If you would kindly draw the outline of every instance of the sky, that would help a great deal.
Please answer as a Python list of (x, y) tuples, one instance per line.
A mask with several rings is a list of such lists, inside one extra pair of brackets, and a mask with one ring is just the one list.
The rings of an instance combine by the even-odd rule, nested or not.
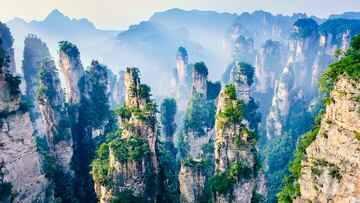
[(209, 10), (221, 12), (240, 13), (245, 11), (250, 12), (261, 9), (276, 14), (282, 14), (289, 15), (295, 12), (307, 13), (309, 15), (313, 15), (324, 18), (328, 17), (331, 14), (338, 14), (347, 11), (360, 11), (360, 0), (0, 0), (0, 21), (5, 22), (15, 17), (23, 18), (27, 21), (34, 20), (42, 20), (54, 9), (58, 9), (64, 14), (73, 18), (85, 18), (94, 23), (97, 28), (119, 30), (127, 29), (129, 25), (138, 23), (149, 18), (153, 13), (173, 8), (179, 8), (187, 10), (197, 9), (198, 10)]

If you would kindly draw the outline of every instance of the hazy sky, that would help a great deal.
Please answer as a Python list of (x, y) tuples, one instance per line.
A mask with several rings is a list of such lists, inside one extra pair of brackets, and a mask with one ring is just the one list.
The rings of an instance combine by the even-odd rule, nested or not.
[(328, 17), (329, 14), (337, 13), (341, 13), (345, 11), (360, 11), (360, 0), (0, 0), (1, 5), (0, 10), (0, 21), (5, 22), (17, 16), (29, 21), (35, 19), (40, 20), (46, 17), (49, 12), (56, 8), (66, 15), (76, 18), (87, 18), (94, 23), (96, 27), (104, 29), (126, 29), (129, 25), (134, 24), (147, 19), (156, 11), (163, 11), (172, 8), (180, 8), (188, 10), (194, 9), (203, 10), (211, 10), (223, 12), (238, 13), (245, 11), (253, 12), (251, 11), (262, 9), (277, 14), (290, 14), (294, 12), (303, 12), (320, 17)]

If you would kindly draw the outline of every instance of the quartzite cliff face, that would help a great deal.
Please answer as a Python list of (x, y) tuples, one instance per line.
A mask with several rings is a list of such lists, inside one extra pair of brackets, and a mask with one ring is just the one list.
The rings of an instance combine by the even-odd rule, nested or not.
[[(215, 190), (215, 201), (224, 203), (232, 201), (237, 202), (251, 202), (255, 186), (255, 178), (256, 156), (255, 144), (256, 140), (255, 134), (247, 129), (241, 116), (235, 116), (242, 113), (241, 105), (242, 101), (236, 99), (235, 94), (231, 94), (231, 86), (228, 86), (220, 95), (218, 103), (216, 121), (215, 152), (215, 178), (219, 178), (220, 182), (226, 182), (228, 177), (232, 180), (226, 191)], [(221, 178), (226, 175), (226, 178)]]
[(81, 93), (79, 85), (80, 80), (83, 79), (83, 78), (85, 74), (84, 69), (81, 63), (80, 56), (80, 54), (76, 46), (67, 42), (60, 42), (60, 49), (59, 56), (60, 58), (59, 63), (61, 68), (60, 69), (65, 79), (66, 93), (67, 102), (74, 104), (78, 104), (80, 101), (81, 97)]
[(1, 126), (0, 137), (0, 161), (4, 163), (3, 173), (5, 172), (4, 178), (0, 183), (9, 182), (12, 186), (10, 193), (5, 195), (5, 199), (0, 201), (10, 202), (10, 195), (13, 202), (45, 202), (48, 194), (46, 194), (48, 182), (42, 169), (43, 163), (42, 158), (37, 150), (36, 139), (33, 134), (34, 132), (27, 109), (21, 99), (20, 91), (19, 89), (20, 79), (12, 75), (9, 71), (9, 60), (6, 58), (7, 54), (0, 46), (0, 122)]
[(25, 44), (23, 53), (22, 70), (24, 75), (24, 79), (26, 83), (26, 95), (30, 101), (34, 102), (34, 108), (30, 112), (30, 117), (33, 123), (34, 128), (40, 136), (44, 135), (44, 123), (41, 117), (38, 104), (36, 102), (36, 93), (38, 86), (38, 79), (40, 67), (42, 60), (51, 58), (49, 51), (45, 43), (42, 42), (40, 38), (35, 35), (30, 34), (25, 38), (24, 43)]
[(191, 94), (192, 72), (192, 68), (188, 61), (188, 54), (185, 48), (183, 47), (179, 47), (177, 52), (176, 59), (176, 69), (174, 69), (174, 75), (171, 82), (172, 94), (175, 99), (176, 99), (178, 107), (180, 111), (185, 111)]
[[(155, 105), (150, 99), (150, 88), (140, 83), (139, 72), (138, 68), (128, 68), (125, 75), (125, 84), (126, 90), (124, 107), (123, 105), (118, 112), (119, 127), (124, 130), (115, 132), (116, 138), (102, 146), (108, 150), (108, 155), (102, 159), (99, 157), (93, 164), (92, 174), (95, 178), (95, 190), (101, 202), (111, 202), (111, 200), (120, 196), (127, 191), (131, 191), (131, 195), (135, 198), (148, 201), (154, 201), (156, 197), (157, 177), (159, 169), (158, 157), (156, 153), (157, 135), (157, 123), (155, 113)], [(106, 168), (108, 168), (108, 173), (103, 175), (107, 176), (105, 182), (100, 179), (101, 172), (98, 167), (98, 163), (104, 163)]]
[(256, 56), (254, 65), (255, 69), (255, 76), (257, 80), (255, 87), (255, 92), (258, 92), (262, 94), (273, 93), (274, 88), (276, 79), (277, 79), (281, 72), (283, 59), (282, 58), (282, 47), (280, 43), (276, 41), (267, 40), (261, 47)]
[[(207, 97), (207, 93), (210, 91), (207, 79), (208, 72), (207, 68), (203, 62), (193, 64), (193, 81), (192, 94), (184, 120), (184, 129), (182, 133), (182, 140), (180, 145), (181, 165), (179, 176), (180, 189), (181, 195), (181, 201), (186, 202), (196, 202), (205, 197), (204, 190), (207, 182), (213, 172), (213, 153), (211, 148), (214, 138), (214, 128), (215, 106), (214, 101)], [(219, 93), (218, 91), (214, 99), (216, 98)]]
[(71, 167), (71, 163), (73, 155), (73, 141), (71, 129), (71, 122), (65, 103), (65, 95), (61, 86), (59, 76), (53, 60), (47, 59), (42, 61), (40, 70), (39, 71), (39, 80), (37, 101), (45, 126), (45, 134), (51, 154), (55, 160), (58, 169), (63, 175), (66, 174), (74, 177), (74, 173)]
[(326, 108), (326, 112), (323, 117), (320, 128), (317, 134), (316, 138), (306, 150), (306, 154), (301, 164), (303, 167), (301, 171), (302, 174), (299, 180), (301, 196), (295, 202), (309, 201), (316, 202), (356, 202), (360, 200), (360, 142), (359, 138), (360, 128), (360, 118), (359, 113), (360, 105), (358, 100), (360, 93), (360, 80), (354, 81), (343, 75), (337, 82), (334, 89), (330, 95), (333, 100)]
[(0, 37), (2, 40), (2, 46), (3, 48), (6, 52), (9, 58), (9, 64), (8, 71), (12, 74), (14, 74), (16, 70), (15, 64), (14, 53), (15, 55), (13, 46), (14, 40), (11, 33), (9, 27), (8, 29), (7, 25), (0, 22)]

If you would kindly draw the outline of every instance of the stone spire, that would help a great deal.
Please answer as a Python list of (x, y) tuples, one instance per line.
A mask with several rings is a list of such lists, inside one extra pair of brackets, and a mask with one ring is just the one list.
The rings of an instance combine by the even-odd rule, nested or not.
[(60, 41), (59, 44), (59, 54), (60, 58), (59, 62), (60, 66), (60, 70), (62, 73), (65, 81), (67, 101), (70, 103), (77, 104), (80, 102), (81, 97), (81, 93), (80, 89), (79, 84), (82, 80), (85, 74), (84, 69), (81, 63), (80, 54), (76, 45), (66, 41)]

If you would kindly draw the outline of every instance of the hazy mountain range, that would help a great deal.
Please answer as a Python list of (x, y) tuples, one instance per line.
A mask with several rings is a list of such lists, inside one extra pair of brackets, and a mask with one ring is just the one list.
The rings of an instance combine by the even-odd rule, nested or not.
[[(175, 56), (178, 46), (185, 46), (189, 53), (189, 61), (193, 62), (203, 60), (207, 65), (210, 71), (210, 78), (218, 80), (228, 64), (231, 60), (231, 53), (229, 52), (227, 40), (231, 34), (231, 27), (238, 24), (242, 26), (244, 35), (255, 38), (255, 47), (259, 47), (264, 41), (271, 38), (270, 34), (273, 25), (279, 25), (282, 30), (281, 37), (286, 39), (291, 29), (292, 25), (297, 19), (307, 17), (306, 14), (297, 13), (291, 16), (275, 15), (261, 10), (251, 13), (245, 12), (240, 14), (220, 13), (212, 11), (207, 11), (172, 9), (162, 12), (157, 12), (146, 21), (130, 26), (126, 31), (104, 30), (97, 29), (87, 18), (77, 19), (72, 19), (55, 8), (44, 20), (27, 22), (20, 18), (15, 18), (7, 22), (14, 38), (15, 56), (18, 73), (20, 70), (25, 36), (30, 33), (38, 35), (48, 46), (53, 57), (57, 60), (57, 42), (67, 40), (77, 45), (81, 53), (81, 58), (85, 66), (89, 65), (92, 59), (96, 59), (105, 64), (116, 73), (120, 70), (133, 66), (139, 67), (143, 74), (145, 82), (150, 83), (155, 91), (165, 85), (175, 66)], [(339, 15), (331, 15), (330, 18), (360, 18), (360, 13), (349, 12)], [(155, 72), (162, 76), (155, 79), (149, 75)], [(315, 17), (311, 17), (319, 23), (325, 20)], [(160, 77), (163, 81), (158, 81)]]

